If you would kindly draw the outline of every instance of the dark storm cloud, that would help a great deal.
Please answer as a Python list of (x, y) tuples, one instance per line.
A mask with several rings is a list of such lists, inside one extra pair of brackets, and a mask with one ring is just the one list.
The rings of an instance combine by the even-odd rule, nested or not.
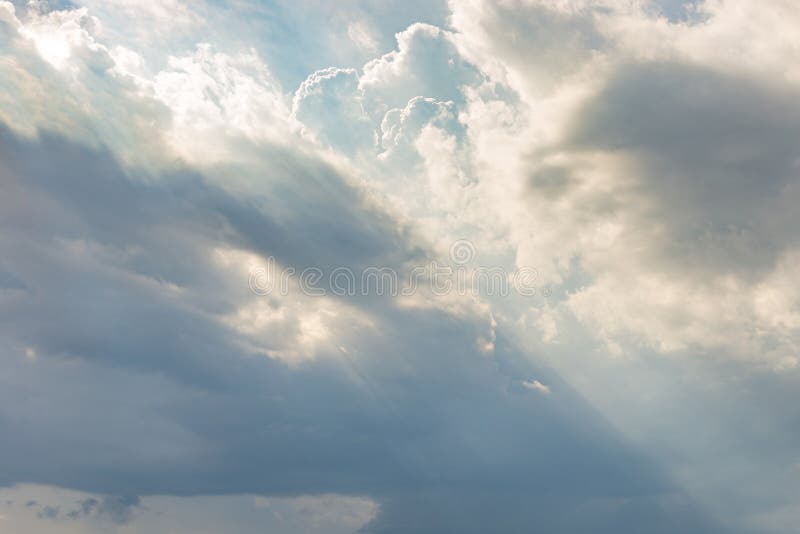
[[(0, 299), (2, 355), (0, 482), (7, 485), (26, 481), (112, 495), (257, 493), (272, 496), (331, 492), (371, 496), (384, 506), (368, 531), (402, 532), (417, 513), (430, 530), (485, 531), (492, 525), (509, 532), (556, 528), (561, 532), (585, 532), (589, 524), (633, 532), (662, 532), (652, 525), (667, 515), (684, 533), (715, 531), (648, 460), (630, 449), (569, 387), (546, 369), (534, 366), (500, 334), (492, 358), (478, 351), (475, 341), (482, 327), (480, 318), (398, 308), (388, 301), (354, 303), (368, 311), (374, 326), (357, 331), (346, 357), (322, 349), (318, 359), (293, 367), (242, 348), (241, 337), (214, 317), (235, 307), (234, 296), (181, 300), (159, 284), (164, 280), (203, 294), (231, 286), (205, 256), (210, 244), (232, 244), (277, 257), (289, 265), (313, 262), (355, 265), (372, 261), (400, 261), (417, 248), (401, 243), (384, 217), (369, 211), (336, 175), (317, 162), (295, 162), (285, 153), (286, 175), (276, 174), (270, 194), (257, 203), (243, 200), (195, 175), (134, 178), (108, 155), (50, 136), (27, 142), (4, 130), (0, 136), (0, 208), (2, 269), (27, 289)], [(95, 507), (122, 523), (139, 502), (109, 497)], [(550, 386), (554, 394), (543, 397), (517, 385), (533, 375)], [(422, 506), (419, 495), (431, 495)]]
[(700, 511), (680, 497), (660, 496), (655, 497), (578, 499), (562, 496), (527, 494), (523, 492), (489, 492), (485, 491), (457, 492), (447, 489), (420, 492), (396, 497), (382, 509), (382, 514), (365, 531), (383, 534), (408, 533), (432, 534), (449, 531), (475, 533), (485, 532), (599, 534), (615, 534), (632, 532), (652, 534), (667, 534), (677, 532), (700, 532), (714, 534), (724, 531), (706, 520)]

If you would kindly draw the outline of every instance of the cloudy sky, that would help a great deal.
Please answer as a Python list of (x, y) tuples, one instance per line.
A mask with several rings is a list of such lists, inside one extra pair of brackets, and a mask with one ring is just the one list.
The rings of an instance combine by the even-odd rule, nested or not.
[(153, 0), (0, 0), (0, 532), (12, 534), (97, 533), (403, 533), (784, 534), (800, 532), (800, 293), (795, 279), (800, 243), (800, 4), (794, 0)]

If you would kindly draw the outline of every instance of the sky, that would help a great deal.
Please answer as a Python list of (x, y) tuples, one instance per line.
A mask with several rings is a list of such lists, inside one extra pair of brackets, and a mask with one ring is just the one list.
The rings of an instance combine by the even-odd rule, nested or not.
[(0, 533), (298, 533), (788, 534), (800, 532), (800, 298), (795, 276), (800, 253), (800, 5), (794, 0), (341, 0), (21, 0), (0, 4)]

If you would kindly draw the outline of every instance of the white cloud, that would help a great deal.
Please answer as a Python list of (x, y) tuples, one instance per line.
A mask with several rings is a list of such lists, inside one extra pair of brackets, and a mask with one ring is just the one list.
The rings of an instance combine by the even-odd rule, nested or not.
[(541, 383), (540, 381), (536, 380), (526, 380), (522, 382), (523, 387), (537, 392), (544, 395), (550, 395), (551, 391), (550, 387)]
[(159, 125), (163, 124), (164, 114), (161, 108), (140, 92), (140, 88), (115, 68), (115, 63), (107, 48), (96, 39), (99, 23), (85, 8), (44, 12), (32, 8), (24, 14), (16, 13), (10, 4), (4, 3), (0, 8), (9, 23), (0, 25), (0, 37), (3, 41), (1, 69), (3, 89), (0, 93), (0, 117), (9, 127), (31, 137), (39, 130), (55, 132), (94, 146), (109, 146), (123, 159), (160, 160), (162, 152)]
[[(665, 195), (657, 183), (671, 183), (676, 173), (685, 173), (687, 191), (694, 172), (706, 176), (718, 193), (729, 188), (737, 194), (748, 195), (741, 169), (757, 164), (779, 184), (790, 163), (777, 138), (797, 126), (796, 119), (771, 116), (790, 91), (794, 76), (776, 63), (791, 64), (797, 10), (782, 2), (768, 8), (748, 2), (720, 1), (702, 3), (694, 19), (684, 22), (667, 21), (642, 2), (455, 2), (451, 5), (459, 50), (486, 73), (515, 89), (521, 100), (510, 105), (517, 117), (502, 120), (483, 99), (472, 99), (460, 118), (469, 135), (477, 183), (493, 183), (498, 195), (482, 189), (483, 210), (499, 225), (506, 220), (506, 243), (516, 250), (516, 265), (535, 265), (544, 281), (565, 286), (570, 295), (555, 309), (575, 314), (614, 353), (638, 354), (645, 347), (664, 352), (699, 351), (781, 367), (795, 355), (795, 331), (769, 324), (756, 309), (778, 305), (776, 298), (756, 297), (756, 286), (766, 283), (770, 267), (754, 278), (743, 272), (731, 273), (732, 262), (741, 262), (754, 247), (763, 247), (770, 236), (717, 213), (719, 201), (710, 196), (688, 203)], [(686, 89), (686, 95), (652, 101), (664, 113), (649, 117), (632, 115), (623, 120), (642, 121), (641, 129), (625, 139), (610, 139), (616, 126), (612, 121), (593, 131), (599, 145), (586, 148), (571, 146), (569, 139), (598, 111), (618, 97), (620, 103), (607, 116), (621, 118), (623, 108), (675, 84), (693, 85), (718, 94), (716, 104), (697, 89)], [(768, 148), (760, 146), (764, 134), (749, 133), (745, 123), (726, 126), (742, 139), (727, 141), (723, 125), (691, 143), (700, 150), (720, 151), (710, 156), (681, 149), (657, 163), (642, 164), (644, 150), (662, 154), (695, 123), (719, 124), (714, 111), (699, 119), (697, 110), (722, 109), (719, 116), (740, 117), (748, 107), (759, 110), (749, 121), (762, 123), (759, 131), (772, 131), (777, 140)], [(780, 226), (778, 213), (788, 214), (783, 203), (769, 196), (773, 215), (766, 216), (753, 196), (742, 196), (732, 213), (749, 213), (754, 221), (769, 219), (772, 230)], [(738, 81), (718, 79), (718, 71), (759, 81), (771, 97), (758, 94), (759, 89), (727, 90)], [(630, 66), (644, 63), (651, 83), (614, 82)], [(694, 235), (682, 226), (705, 220), (710, 227)], [(739, 53), (734, 56), (718, 44), (728, 38)], [(697, 270), (702, 258), (714, 256), (720, 261), (707, 261), (702, 274)], [(700, 69), (694, 75), (669, 65)], [(792, 245), (790, 236), (775, 246), (779, 249)], [(646, 120), (659, 133), (648, 138)], [(793, 315), (776, 314), (783, 326)], [(731, 223), (739, 227), (717, 229)]]
[(157, 74), (153, 81), (153, 91), (156, 98), (167, 105), (171, 112), (172, 126), (167, 136), (175, 150), (190, 162), (205, 163), (217, 161), (231, 155), (227, 141), (242, 136), (247, 139), (277, 141), (282, 139), (290, 132), (289, 111), (285, 97), (266, 66), (253, 50), (232, 55), (216, 51), (210, 44), (199, 44), (193, 54), (170, 57), (168, 67)]
[(292, 109), (293, 116), (303, 125), (304, 131), (324, 144), (349, 154), (361, 149), (370, 148), (374, 145), (374, 126), (363, 107), (363, 96), (358, 89), (358, 75), (355, 69), (328, 68), (311, 74), (300, 86), (294, 94)]
[[(231, 22), (210, 4), (115, 1), (62, 10), (21, 10), (0, 2), (0, 119), (28, 142), (1, 130), (5, 143), (32, 160), (5, 154), (2, 246), (11, 251), (0, 267), (0, 306), (15, 321), (0, 332), (12, 347), (8, 383), (32, 396), (61, 381), (63, 371), (91, 385), (80, 399), (53, 386), (54, 413), (38, 410), (13, 419), (20, 429), (82, 446), (56, 459), (76, 472), (94, 465), (97, 442), (107, 448), (106, 464), (144, 468), (172, 491), (185, 491), (187, 465), (220, 466), (243, 472), (213, 486), (214, 491), (239, 491), (239, 483), (280, 494), (305, 492), (305, 479), (333, 492), (377, 493), (398, 480), (417, 491), (434, 479), (483, 480), (475, 473), (509, 468), (508, 480), (521, 485), (539, 483), (524, 445), (534, 436), (560, 435), (528, 429), (531, 412), (547, 424), (558, 419), (538, 403), (515, 403), (521, 388), (550, 395), (548, 374), (527, 364), (573, 358), (576, 383), (595, 406), (623, 412), (613, 423), (658, 451), (680, 482), (693, 481), (673, 452), (689, 450), (706, 480), (691, 487), (712, 502), (730, 479), (719, 482), (685, 434), (670, 432), (670, 445), (653, 444), (662, 428), (702, 428), (710, 450), (741, 432), (704, 428), (731, 414), (703, 401), (721, 391), (788, 389), (797, 371), (800, 297), (792, 275), (800, 255), (797, 228), (798, 42), (796, 3), (707, 0), (683, 20), (663, 18), (654, 4), (642, 1), (536, 0), (452, 2), (448, 28), (418, 22), (397, 33), (396, 49), (383, 55), (387, 25), (366, 2), (320, 10), (307, 20), (301, 16), (308, 5), (235, 3), (254, 20)], [(429, 258), (446, 258), (451, 243), (466, 236), (477, 247), (476, 263), (535, 268), (553, 293), (529, 299), (418, 295), (395, 301), (308, 297), (297, 291), (267, 298), (247, 292), (248, 271), (274, 252), (286, 266), (391, 265), (401, 271)], [(434, 504), (392, 494), (381, 512), (374, 500), (337, 497), (259, 498), (258, 504), (277, 512), (360, 529)], [(770, 445), (793, 444), (788, 417), (754, 405), (754, 433), (782, 432)], [(123, 392), (135, 388), (118, 421), (94, 410), (105, 404), (107, 380)], [(663, 411), (656, 424), (631, 416), (639, 407)], [(92, 413), (112, 432), (101, 437), (81, 417)], [(75, 479), (45, 463), (53, 483), (75, 484)], [(693, 390), (687, 385), (697, 360), (708, 366)], [(252, 469), (251, 458), (281, 477), (265, 479)], [(501, 465), (496, 449), (526, 452)], [(112, 323), (129, 325), (131, 337), (111, 335)], [(293, 93), (278, 80), (305, 79)], [(314, 457), (308, 472), (291, 463)], [(683, 420), (694, 404), (708, 411)], [(196, 403), (210, 410), (199, 415), (186, 408)], [(260, 31), (271, 34), (262, 42), (248, 42)], [(129, 480), (108, 468), (108, 480)], [(393, 472), (395, 460), (412, 478)]]
[(440, 101), (460, 100), (462, 87), (480, 81), (480, 75), (472, 66), (465, 61), (455, 46), (452, 34), (437, 27), (426, 24), (415, 24), (397, 34), (397, 49), (364, 65), (363, 74), (359, 81), (360, 87), (368, 97), (366, 103), (370, 111), (384, 112), (389, 109), (405, 107), (410, 100), (417, 96), (430, 97)]
[(297, 531), (325, 534), (346, 534), (356, 531), (368, 523), (378, 512), (378, 504), (367, 498), (332, 494), (269, 498), (253, 495), (186, 497), (154, 496), (141, 499), (132, 512), (126, 509), (126, 501), (122, 498), (41, 485), (26, 484), (0, 489), (1, 511), (0, 518), (8, 532), (34, 532), (38, 534), (74, 533), (79, 534), (117, 532), (169, 532), (177, 534), (227, 530), (233, 524), (237, 524), (237, 532), (250, 533), (262, 532), (266, 529), (279, 534), (290, 534)]
[(347, 35), (358, 47), (373, 53), (377, 51), (379, 46), (378, 40), (373, 30), (365, 20), (352, 20), (347, 26)]

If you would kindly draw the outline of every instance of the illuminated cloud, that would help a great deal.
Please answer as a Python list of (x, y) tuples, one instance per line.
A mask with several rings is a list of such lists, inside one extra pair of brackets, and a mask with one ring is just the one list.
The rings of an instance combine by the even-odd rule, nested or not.
[[(191, 532), (211, 524), (238, 532), (337, 532), (789, 533), (798, 522), (797, 405), (800, 293), (796, 287), (800, 124), (799, 11), (791, 0), (758, 3), (747, 0), (469, 0), (449, 2), (152, 1), (0, 1), (0, 444), (1, 524), (26, 532), (100, 532), (123, 527)], [(534, 286), (509, 294), (436, 291), (431, 266), (463, 276), (492, 271), (504, 279), (524, 268)], [(422, 282), (409, 294), (337, 293), (330, 274), (372, 270)]]

